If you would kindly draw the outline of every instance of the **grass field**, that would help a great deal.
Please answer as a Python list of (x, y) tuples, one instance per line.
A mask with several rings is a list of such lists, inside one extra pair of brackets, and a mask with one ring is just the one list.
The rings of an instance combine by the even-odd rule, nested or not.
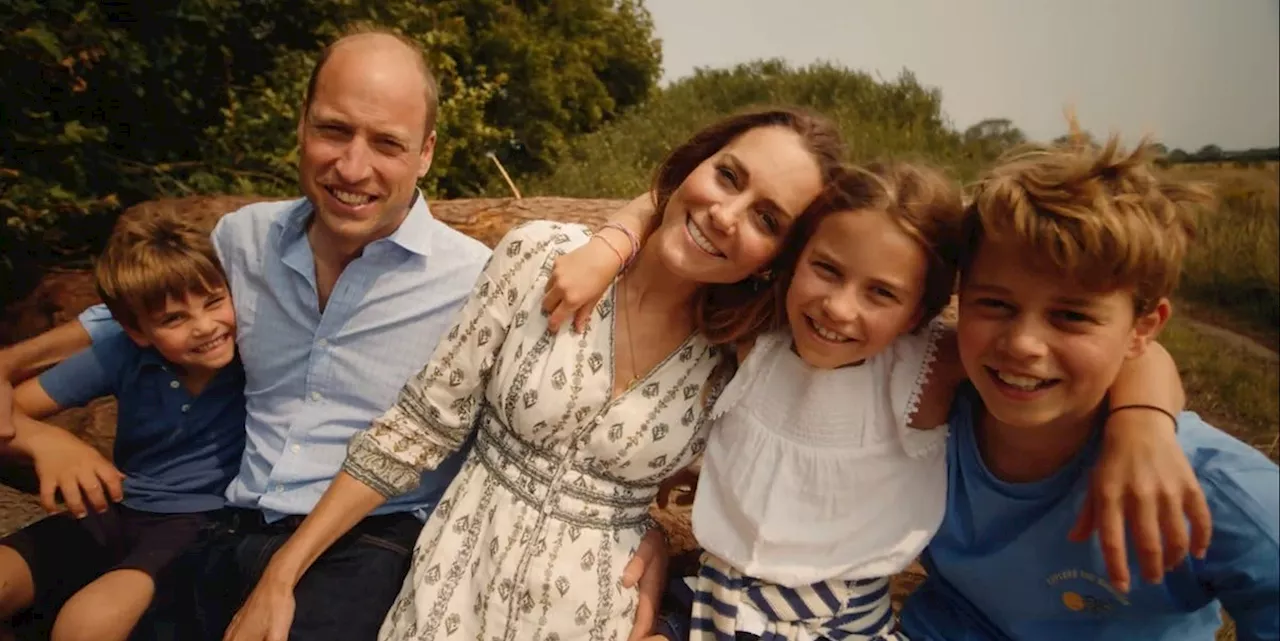
[(1258, 339), (1273, 350), (1280, 349), (1280, 258), (1280, 164), (1260, 163), (1243, 167), (1232, 165), (1176, 165), (1165, 170), (1177, 177), (1212, 182), (1219, 200), (1216, 210), (1199, 221), (1198, 234), (1188, 253), (1179, 294), (1213, 321)]

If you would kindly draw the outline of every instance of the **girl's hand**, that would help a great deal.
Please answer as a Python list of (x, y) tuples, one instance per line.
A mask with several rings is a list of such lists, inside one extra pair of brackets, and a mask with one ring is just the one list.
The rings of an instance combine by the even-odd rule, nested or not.
[[(598, 231), (587, 244), (557, 258), (546, 286), (542, 309), (548, 316), (548, 328), (553, 333), (558, 332), (565, 321), (572, 317), (575, 332), (583, 332), (593, 310), (624, 264), (624, 255), (621, 251), (629, 251), (629, 240), (620, 232), (610, 229)], [(621, 242), (614, 238), (604, 238), (601, 234), (614, 234), (621, 237)]]
[(1177, 439), (1168, 417), (1157, 411), (1132, 408), (1111, 414), (1104, 430), (1104, 444), (1100, 459), (1094, 469), (1086, 502), (1070, 535), (1072, 541), (1085, 541), (1094, 529), (1098, 530), (1109, 576), (1116, 589), (1126, 593), (1130, 586), (1125, 526), (1129, 525), (1143, 577), (1150, 583), (1160, 583), (1165, 571), (1181, 563), (1189, 549), (1197, 558), (1203, 558), (1210, 541), (1212, 520), (1202, 488)]

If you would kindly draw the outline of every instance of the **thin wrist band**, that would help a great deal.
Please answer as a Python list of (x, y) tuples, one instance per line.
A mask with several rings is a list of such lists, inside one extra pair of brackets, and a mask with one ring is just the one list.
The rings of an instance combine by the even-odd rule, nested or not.
[(1158, 406), (1146, 404), (1129, 404), (1110, 408), (1110, 415), (1120, 411), (1128, 409), (1145, 409), (1152, 410), (1165, 415), (1172, 421), (1176, 430), (1178, 423), (1176, 416), (1167, 410)]

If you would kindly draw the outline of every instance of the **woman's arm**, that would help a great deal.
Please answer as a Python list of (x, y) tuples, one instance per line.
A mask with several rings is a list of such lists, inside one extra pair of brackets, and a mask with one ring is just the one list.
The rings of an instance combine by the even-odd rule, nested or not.
[[(653, 220), (657, 216), (652, 195), (647, 193), (636, 198), (610, 216), (607, 225), (619, 225), (627, 229), (631, 235), (610, 226), (597, 230), (589, 243), (557, 259), (546, 289), (542, 309), (548, 316), (548, 327), (553, 332), (558, 332), (563, 323), (572, 316), (575, 331), (582, 332), (594, 307), (620, 270), (634, 257), (654, 227)], [(633, 247), (632, 236), (640, 243)]]

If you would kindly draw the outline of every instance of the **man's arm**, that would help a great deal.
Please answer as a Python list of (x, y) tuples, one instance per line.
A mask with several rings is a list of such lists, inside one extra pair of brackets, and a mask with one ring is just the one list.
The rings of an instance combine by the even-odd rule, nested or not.
[(0, 439), (11, 439), (16, 434), (12, 420), (14, 397), (14, 385), (33, 377), (53, 365), (60, 362), (91, 344), (90, 335), (78, 320), (63, 324), (32, 338), (0, 350)]

